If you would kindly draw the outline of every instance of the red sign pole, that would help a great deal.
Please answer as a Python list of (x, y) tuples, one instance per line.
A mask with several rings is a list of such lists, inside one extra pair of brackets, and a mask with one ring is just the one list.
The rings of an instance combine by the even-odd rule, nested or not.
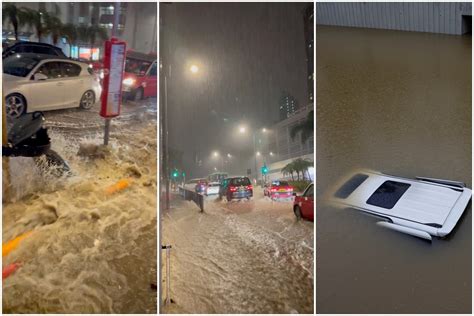
[(126, 43), (115, 38), (105, 41), (104, 58), (104, 70), (103, 91), (101, 97), (101, 108), (100, 115), (105, 118), (104, 141), (104, 145), (108, 145), (110, 124), (111, 117), (112, 118), (120, 115), (122, 96), (122, 85), (126, 51)]

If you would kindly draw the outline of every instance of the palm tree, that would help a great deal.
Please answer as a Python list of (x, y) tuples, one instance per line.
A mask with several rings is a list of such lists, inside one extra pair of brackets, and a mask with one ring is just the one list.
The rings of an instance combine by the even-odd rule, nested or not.
[(297, 134), (301, 134), (301, 142), (304, 143), (313, 135), (314, 131), (314, 110), (311, 110), (308, 114), (307, 119), (299, 124), (298, 124), (291, 128), (290, 132), (290, 136), (293, 140), (295, 138)]
[(38, 42), (40, 42), (45, 30), (44, 30), (42, 18), (43, 14), (48, 14), (45, 12), (39, 11), (28, 8), (22, 8), (18, 9), (20, 17), (21, 22), (22, 20), (22, 24), (27, 25), (34, 30), (38, 39)]
[(18, 29), (20, 24), (19, 17), (19, 10), (14, 4), (10, 3), (3, 3), (2, 6), (2, 19), (3, 23), (9, 21), (13, 27), (15, 35), (15, 40), (19, 41), (18, 40)]
[(44, 26), (44, 33), (50, 33), (52, 37), (52, 41), (54, 45), (57, 45), (59, 39), (63, 34), (63, 25), (61, 21), (58, 17), (46, 12), (43, 14)]
[(293, 162), (291, 162), (286, 165), (286, 166), (281, 169), (281, 173), (282, 171), (283, 175), (287, 175), (291, 174), (292, 179), (294, 182), (294, 178), (293, 174), (295, 171), (294, 167)]
[(313, 162), (310, 161), (306, 159), (298, 158), (292, 162), (292, 163), (295, 170), (298, 174), (298, 181), (299, 179), (299, 172), (301, 172), (303, 176), (303, 180), (305, 180), (305, 172), (307, 172), (308, 168), (312, 166), (313, 166)]

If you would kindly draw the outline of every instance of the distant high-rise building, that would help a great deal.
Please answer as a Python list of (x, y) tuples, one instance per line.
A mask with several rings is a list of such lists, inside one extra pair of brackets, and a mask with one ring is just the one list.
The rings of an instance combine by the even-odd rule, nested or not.
[(309, 101), (310, 103), (314, 102), (314, 49), (314, 4), (310, 3), (304, 10), (304, 28), (306, 51), (307, 59), (307, 78)]
[(283, 92), (281, 98), (280, 97), (279, 111), (279, 115), (280, 121), (285, 119), (291, 116), (299, 108), (297, 100), (291, 95), (287, 92)]

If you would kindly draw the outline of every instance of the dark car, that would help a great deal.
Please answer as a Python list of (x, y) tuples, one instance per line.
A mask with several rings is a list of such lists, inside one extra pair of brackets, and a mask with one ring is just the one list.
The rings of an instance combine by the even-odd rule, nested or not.
[(2, 59), (17, 53), (33, 53), (38, 54), (55, 56), (68, 58), (67, 57), (60, 48), (49, 44), (44, 43), (30, 42), (18, 42), (6, 48), (2, 53)]
[(244, 199), (242, 198), (250, 199), (253, 195), (253, 188), (251, 182), (248, 177), (231, 177), (231, 178), (224, 179), (228, 181), (223, 191), (223, 196), (225, 196), (228, 202), (234, 199)]

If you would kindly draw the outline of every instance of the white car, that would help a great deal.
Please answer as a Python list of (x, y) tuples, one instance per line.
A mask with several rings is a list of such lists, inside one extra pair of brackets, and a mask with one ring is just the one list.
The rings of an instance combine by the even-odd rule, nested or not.
[(17, 118), (23, 114), (38, 111), (44, 111), (77, 107), (89, 110), (100, 98), (102, 90), (99, 79), (87, 64), (59, 57), (29, 53), (13, 54), (3, 61), (3, 92), (7, 115), (13, 118)]
[(219, 182), (210, 182), (207, 187), (206, 190), (206, 195), (215, 195), (219, 194), (220, 184)]
[(383, 220), (376, 224), (390, 229), (426, 239), (431, 240), (431, 236), (443, 237), (449, 234), (453, 229), (469, 203), (472, 193), (463, 183), (454, 181), (421, 177), (410, 179), (389, 175), (367, 170), (361, 170), (348, 177), (332, 191), (330, 200), (339, 206), (357, 209), (375, 216)]

